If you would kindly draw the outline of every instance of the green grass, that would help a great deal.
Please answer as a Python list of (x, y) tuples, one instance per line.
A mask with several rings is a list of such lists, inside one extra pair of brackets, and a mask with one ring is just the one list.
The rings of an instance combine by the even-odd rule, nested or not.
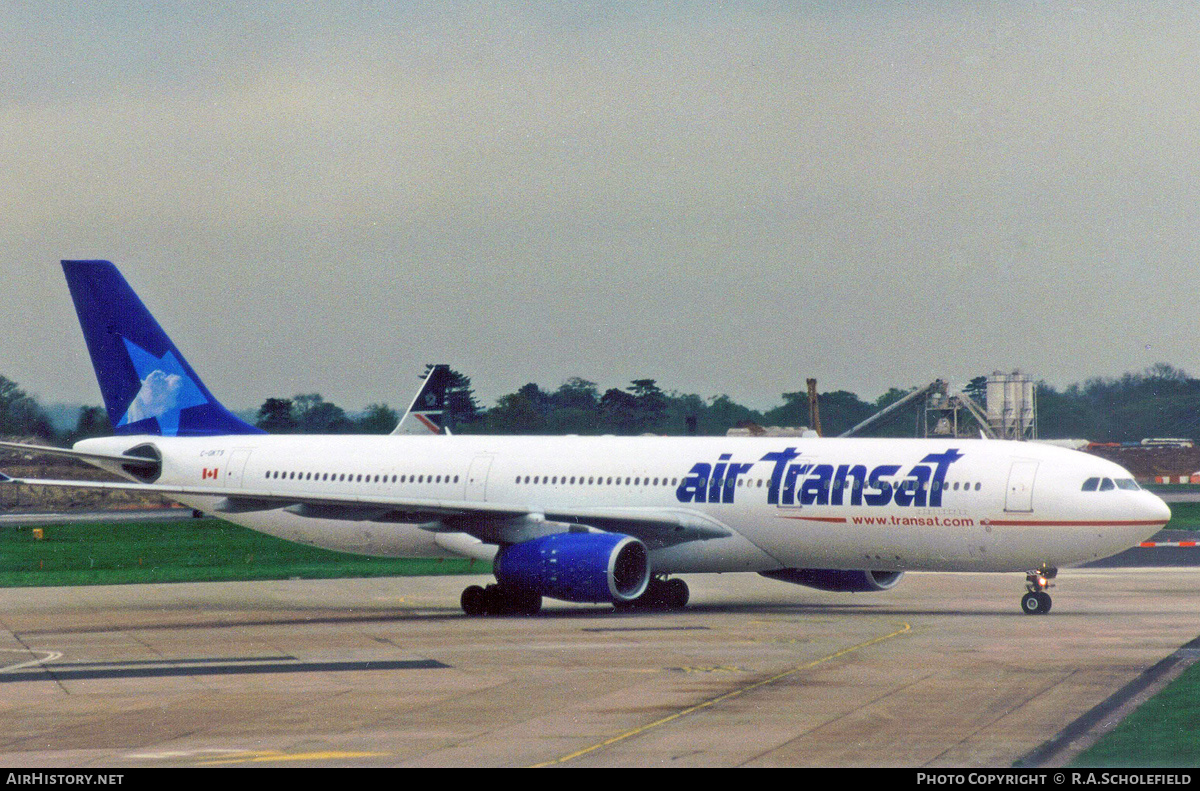
[(1090, 748), (1075, 758), (1071, 767), (1191, 767), (1200, 766), (1200, 692), (1200, 662), (1192, 665), (1177, 679), (1127, 717), (1111, 732)]
[(333, 552), (285, 541), (216, 519), (178, 521), (44, 525), (42, 539), (36, 539), (32, 525), (0, 528), (0, 587), (206, 581), (430, 575), (435, 574), (491, 573), (490, 564), (467, 560), (407, 559), (375, 558)]
[(1166, 529), (1195, 530), (1200, 530), (1200, 502), (1176, 502), (1168, 504), (1171, 509), (1172, 515), (1170, 522), (1166, 525)]
[[(215, 519), (177, 521), (77, 524), (49, 524), (41, 527), (45, 538), (36, 540), (31, 526), (0, 527), (0, 587), (194, 581), (430, 575), (437, 574), (491, 573), (490, 564), (465, 560), (407, 559), (375, 558), (338, 553), (284, 541)], [(1173, 503), (1170, 529), (1200, 530), (1200, 503)]]
[(1169, 493), (1176, 493), (1195, 492), (1200, 491), (1200, 483), (1197, 484), (1188, 483), (1184, 484), (1140, 484), (1143, 488), (1158, 494)]

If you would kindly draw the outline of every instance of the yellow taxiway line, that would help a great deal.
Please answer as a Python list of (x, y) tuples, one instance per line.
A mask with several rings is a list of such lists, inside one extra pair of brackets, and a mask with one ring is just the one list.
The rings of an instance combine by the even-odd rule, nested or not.
[(832, 660), (896, 637), (911, 630), (910, 624), (904, 623), (902, 627), (892, 632), (846, 648), (772, 676), (684, 709), (668, 716), (556, 759), (532, 765), (530, 768), (539, 768), (562, 764), (592, 752), (644, 733), (690, 714), (715, 705)]

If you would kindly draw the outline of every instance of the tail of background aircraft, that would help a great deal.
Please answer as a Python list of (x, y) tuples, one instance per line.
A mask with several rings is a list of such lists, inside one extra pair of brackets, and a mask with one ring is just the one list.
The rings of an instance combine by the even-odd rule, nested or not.
[(116, 434), (155, 434), (167, 436), (203, 436), (259, 433), (263, 431), (242, 421), (227, 410), (212, 395), (112, 263), (106, 261), (61, 261), (109, 417)]
[(450, 433), (444, 422), (444, 415), (446, 408), (446, 391), (450, 381), (450, 369), (448, 365), (441, 364), (429, 366), (423, 375), (424, 383), (409, 408), (391, 434), (431, 434)]

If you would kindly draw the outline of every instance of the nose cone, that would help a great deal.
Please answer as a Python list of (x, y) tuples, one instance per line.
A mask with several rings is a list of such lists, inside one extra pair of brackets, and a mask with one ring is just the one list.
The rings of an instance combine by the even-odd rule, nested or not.
[(1128, 546), (1136, 545), (1149, 539), (1160, 531), (1169, 521), (1172, 515), (1169, 507), (1160, 497), (1151, 492), (1144, 490), (1138, 493), (1136, 505), (1130, 508), (1128, 526), (1123, 532)]
[(1170, 508), (1161, 498), (1151, 492), (1143, 490), (1135, 493), (1137, 498), (1130, 498), (1122, 508), (1121, 519), (1113, 525), (1107, 533), (1106, 539), (1110, 542), (1098, 557), (1106, 557), (1126, 550), (1152, 538), (1168, 523), (1171, 517)]
[(1161, 522), (1156, 528), (1162, 528), (1170, 520), (1172, 515), (1169, 506), (1159, 497), (1151, 492), (1145, 491), (1145, 502), (1143, 509), (1145, 514), (1142, 518), (1149, 522)]

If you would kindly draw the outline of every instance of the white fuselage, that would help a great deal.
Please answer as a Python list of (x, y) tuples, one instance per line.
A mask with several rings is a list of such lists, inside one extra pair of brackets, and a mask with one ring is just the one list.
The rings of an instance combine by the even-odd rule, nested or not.
[[(1084, 491), (1087, 479), (1131, 481), (1132, 476), (1116, 464), (1087, 454), (1036, 443), (974, 440), (755, 438), (233, 435), (208, 438), (125, 436), (82, 441), (76, 449), (115, 453), (150, 444), (163, 456), (159, 484), (257, 492), (512, 505), (532, 511), (597, 507), (696, 513), (729, 529), (726, 536), (650, 548), (654, 573), (761, 571), (790, 568), (957, 571), (1022, 571), (1043, 567), (1063, 567), (1115, 554), (1154, 534), (1169, 518), (1169, 510), (1157, 496), (1129, 485)], [(293, 541), (347, 552), (388, 556), (464, 556), (490, 558), (497, 548), (465, 533), (438, 531), (436, 526), (302, 515), (279, 509), (218, 515), (247, 527)], [(176, 498), (190, 507), (212, 512), (224, 497), (187, 494)], [(100, 465), (126, 476), (117, 464)]]

